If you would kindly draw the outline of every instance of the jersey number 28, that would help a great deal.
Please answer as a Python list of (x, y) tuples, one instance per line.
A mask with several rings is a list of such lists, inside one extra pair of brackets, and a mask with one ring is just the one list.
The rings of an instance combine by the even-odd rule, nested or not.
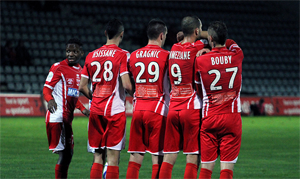
[[(113, 65), (111, 61), (105, 61), (103, 65), (104, 67), (103, 77), (105, 81), (111, 81), (113, 78), (113, 72), (111, 71), (113, 67)], [(93, 61), (91, 64), (91, 66), (94, 66), (94, 64), (97, 68), (92, 78), (92, 81), (95, 82), (101, 82), (101, 78), (97, 78), (98, 74), (99, 74), (101, 69), (101, 65), (100, 62), (96, 61)]]

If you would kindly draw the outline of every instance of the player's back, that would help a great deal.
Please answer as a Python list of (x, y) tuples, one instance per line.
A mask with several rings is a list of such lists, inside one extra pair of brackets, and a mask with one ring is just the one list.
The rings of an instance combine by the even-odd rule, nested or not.
[(91, 79), (93, 91), (93, 99), (91, 105), (91, 110), (96, 109), (100, 115), (112, 115), (119, 112), (123, 110), (124, 103), (125, 97), (125, 90), (120, 82), (119, 77), (128, 72), (127, 65), (127, 61), (129, 56), (129, 52), (124, 50), (113, 44), (114, 45), (104, 45), (98, 49), (97, 49), (92, 52), (90, 52), (86, 58), (86, 60), (82, 75), (86, 77)]
[(204, 116), (216, 114), (229, 113), (236, 113), (241, 112), (240, 95), (242, 80), (242, 62), (244, 57), (242, 51), (239, 47), (235, 42), (231, 40), (227, 40), (226, 47), (214, 48), (213, 47), (212, 51), (197, 58), (196, 63), (196, 70), (200, 72), (203, 94), (203, 112)]
[(202, 49), (203, 49), (204, 45), (201, 41), (198, 41), (194, 43), (185, 42), (187, 43), (181, 44), (180, 42), (173, 45), (170, 52), (169, 59), (169, 71), (170, 81), (172, 88), (170, 103), (170, 110), (191, 109), (200, 109), (201, 105), (198, 97), (195, 90), (194, 79), (194, 64), (197, 52)]
[(129, 63), (131, 72), (133, 76), (135, 81), (136, 91), (134, 95), (136, 101), (135, 104), (135, 110), (147, 110), (156, 111), (154, 110), (161, 108), (160, 105), (166, 106), (169, 102), (169, 86), (167, 78), (168, 58), (169, 52), (163, 49), (156, 45), (148, 45), (144, 47), (135, 51), (131, 54)]

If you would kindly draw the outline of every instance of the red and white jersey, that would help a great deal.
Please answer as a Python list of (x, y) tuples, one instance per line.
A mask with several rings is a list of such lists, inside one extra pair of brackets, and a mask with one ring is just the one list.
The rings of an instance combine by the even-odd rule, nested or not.
[(130, 54), (128, 51), (124, 50), (113, 44), (111, 45), (104, 45), (98, 49), (91, 52), (87, 55), (86, 60), (80, 77), (91, 79), (92, 85), (93, 96), (91, 104), (90, 111), (95, 113), (99, 115), (107, 116), (111, 116), (125, 111), (125, 96), (126, 98), (125, 90), (122, 85), (120, 77), (128, 72), (127, 62), (129, 58)]
[(156, 45), (148, 45), (135, 51), (131, 54), (129, 63), (129, 67), (135, 81), (134, 107), (134, 111), (145, 110), (152, 111), (161, 115), (166, 116), (168, 112), (169, 96), (169, 88), (170, 90), (168, 79), (168, 60), (169, 52)]
[(226, 42), (226, 47), (213, 48), (210, 52), (196, 58), (195, 67), (195, 82), (202, 85), (203, 101), (203, 117), (217, 114), (236, 113), (240, 113), (241, 111), (240, 93), (242, 84), (242, 63), (244, 56), (242, 51), (240, 47), (232, 40), (228, 39)]
[(169, 56), (169, 73), (171, 85), (172, 87), (170, 103), (170, 110), (194, 109), (199, 109), (203, 106), (201, 100), (196, 92), (194, 81), (194, 72), (193, 72), (196, 55), (198, 51), (204, 48), (204, 44), (199, 40), (194, 43), (187, 42), (182, 45), (180, 42), (173, 45)]
[(71, 123), (73, 119), (73, 113), (77, 103), (79, 95), (79, 90), (78, 90), (80, 82), (80, 76), (82, 68), (79, 64), (72, 66), (68, 65), (67, 59), (63, 60), (63, 61), (53, 64), (51, 67), (44, 86), (49, 88), (54, 91), (52, 91), (52, 95), (54, 99), (57, 104), (57, 110), (53, 113), (48, 112), (50, 116), (46, 117), (47, 122), (62, 122), (66, 122)]

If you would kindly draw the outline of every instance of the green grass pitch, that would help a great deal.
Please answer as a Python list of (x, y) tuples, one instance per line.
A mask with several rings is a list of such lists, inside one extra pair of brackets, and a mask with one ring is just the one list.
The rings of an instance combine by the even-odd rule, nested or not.
[[(262, 178), (270, 179), (277, 178), (299, 178), (299, 117), (243, 117), (243, 126), (242, 145), (238, 161), (235, 167), (234, 174), (234, 178), (245, 178), (243, 179)], [(1, 129), (1, 161), (1, 173), (0, 178), (54, 178), (54, 168), (59, 156), (51, 153), (48, 149), (44, 118), (42, 117), (31, 118), (13, 117), (9, 118), (3, 117), (0, 119)], [(89, 178), (90, 170), (93, 158), (92, 154), (88, 153), (86, 148), (87, 140), (87, 128), (88, 118), (80, 117), (74, 118), (73, 127), (75, 145), (73, 159), (69, 168), (69, 178)], [(120, 178), (125, 178), (129, 157), (127, 152), (130, 123), (130, 119), (128, 117), (126, 149), (121, 152), (120, 171)], [(183, 178), (185, 167), (185, 157), (181, 152), (173, 169), (172, 178)], [(151, 156), (146, 153), (140, 172), (140, 178), (151, 178)], [(213, 172), (212, 178), (219, 178), (219, 159)]]

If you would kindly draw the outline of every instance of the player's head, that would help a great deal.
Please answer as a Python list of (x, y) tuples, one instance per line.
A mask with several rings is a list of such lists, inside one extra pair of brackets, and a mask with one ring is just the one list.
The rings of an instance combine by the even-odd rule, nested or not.
[(120, 20), (116, 19), (113, 19), (109, 21), (106, 26), (105, 34), (106, 36), (109, 40), (119, 38), (120, 36), (120, 41), (122, 40), (124, 33), (124, 28), (123, 24)]
[(84, 53), (82, 49), (82, 43), (79, 39), (75, 38), (72, 38), (68, 40), (66, 44), (66, 57), (68, 60), (69, 65), (73, 65), (78, 64), (80, 59), (83, 55)]
[(167, 33), (167, 27), (165, 23), (162, 20), (158, 19), (153, 19), (148, 23), (147, 30), (147, 35), (149, 40), (157, 40), (161, 41), (162, 45), (160, 46), (163, 46), (165, 42)]
[(202, 23), (200, 19), (198, 17), (194, 16), (187, 16), (183, 18), (181, 23), (182, 31), (185, 37), (186, 36), (190, 36), (194, 35), (199, 39), (201, 34), (202, 28)]
[(208, 40), (211, 46), (214, 47), (216, 45), (224, 45), (227, 39), (228, 31), (226, 26), (224, 22), (219, 21), (215, 21), (211, 23), (210, 24), (208, 28)]

